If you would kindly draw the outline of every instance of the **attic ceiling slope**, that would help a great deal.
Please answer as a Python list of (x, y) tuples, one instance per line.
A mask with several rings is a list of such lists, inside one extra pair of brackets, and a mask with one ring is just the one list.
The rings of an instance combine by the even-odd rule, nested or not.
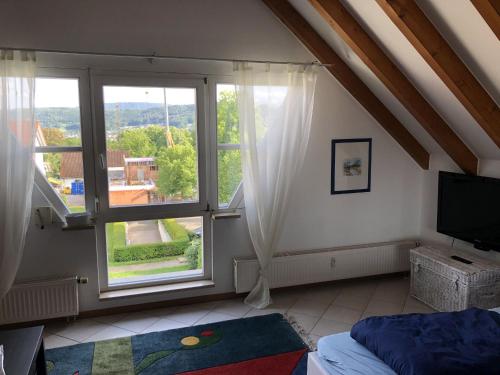
[(496, 0), (471, 0), (472, 3), (495, 34), (498, 39), (500, 39), (500, 1)]
[(358, 23), (339, 0), (308, 0), (311, 4), (321, 15), (341, 38), (349, 45), (362, 60), (418, 121), (421, 125), (441, 146), (463, 171), (470, 174), (477, 174), (478, 159), (459, 137), (453, 131), (406, 77), (368, 34)]
[(465, 65), (418, 6), (414, 0), (377, 0), (379, 5), (425, 60), (490, 137), (500, 148), (500, 111), (498, 106)]
[(330, 64), (327, 69), (339, 82), (378, 122), (403, 148), (423, 169), (429, 169), (429, 154), (411, 134), (369, 89), (364, 83), (349, 67), (296, 10), (287, 0), (262, 0), (273, 12), (282, 23), (288, 28), (321, 63)]

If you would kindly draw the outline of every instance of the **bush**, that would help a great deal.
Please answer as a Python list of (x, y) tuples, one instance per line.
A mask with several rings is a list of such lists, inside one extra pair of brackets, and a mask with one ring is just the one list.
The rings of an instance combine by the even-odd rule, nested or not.
[(127, 246), (114, 248), (114, 262), (120, 262), (137, 261), (161, 258), (171, 256), (182, 255), (191, 243), (187, 240), (183, 241), (173, 241), (166, 243), (159, 243)]
[(186, 241), (189, 240), (191, 232), (181, 225), (177, 223), (176, 219), (162, 219), (161, 222), (173, 241), (182, 240)]
[(191, 243), (191, 244), (185, 251), (184, 255), (188, 262), (189, 270), (201, 268), (201, 240), (199, 239), (194, 239)]

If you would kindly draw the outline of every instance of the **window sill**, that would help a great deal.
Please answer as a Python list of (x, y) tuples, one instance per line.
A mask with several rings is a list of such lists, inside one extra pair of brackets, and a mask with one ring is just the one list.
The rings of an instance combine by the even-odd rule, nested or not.
[(99, 301), (108, 300), (121, 298), (125, 298), (133, 296), (140, 296), (160, 293), (174, 291), (178, 291), (203, 288), (214, 287), (215, 283), (211, 280), (200, 280), (198, 281), (194, 281), (179, 283), (172, 284), (151, 286), (117, 290), (102, 292), (99, 295)]

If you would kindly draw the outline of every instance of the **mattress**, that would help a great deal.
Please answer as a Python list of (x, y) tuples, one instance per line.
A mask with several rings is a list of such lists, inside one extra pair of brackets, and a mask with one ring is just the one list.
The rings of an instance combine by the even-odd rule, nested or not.
[(326, 369), (326, 365), (322, 359), (319, 356), (317, 351), (313, 352), (308, 353), (307, 368), (307, 375), (330, 375), (330, 374)]
[[(369, 374), (378, 375), (396, 375), (394, 371), (370, 351), (350, 337), (349, 331), (337, 334), (323, 337), (318, 341), (318, 351), (310, 354), (311, 358), (308, 362), (308, 375), (322, 375), (326, 374), (335, 375), (365, 375)], [(491, 310), (500, 314), (500, 307)]]

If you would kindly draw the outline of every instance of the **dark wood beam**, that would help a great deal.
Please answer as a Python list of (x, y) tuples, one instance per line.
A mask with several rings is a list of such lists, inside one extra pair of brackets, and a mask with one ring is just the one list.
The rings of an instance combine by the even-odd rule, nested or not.
[(500, 111), (498, 106), (444, 39), (418, 6), (414, 0), (376, 0), (380, 6), (394, 23), (431, 67), (495, 143), (500, 148)]
[(485, 21), (489, 26), (499, 40), (500, 40), (500, 0), (471, 0), (472, 3), (477, 10), (481, 15)]
[(361, 26), (342, 4), (339, 0), (308, 0), (341, 38), (345, 41), (380, 80), (417, 120), (422, 126), (457, 164), (461, 169), (470, 174), (477, 174), (478, 159), (453, 131), (406, 77)]
[(294, 8), (289, 4), (287, 0), (262, 0), (283, 23), (321, 63), (330, 64), (327, 69), (337, 80), (375, 119), (401, 146), (423, 169), (429, 169), (429, 154), (402, 124), (398, 120), (356, 75), (349, 67)]

